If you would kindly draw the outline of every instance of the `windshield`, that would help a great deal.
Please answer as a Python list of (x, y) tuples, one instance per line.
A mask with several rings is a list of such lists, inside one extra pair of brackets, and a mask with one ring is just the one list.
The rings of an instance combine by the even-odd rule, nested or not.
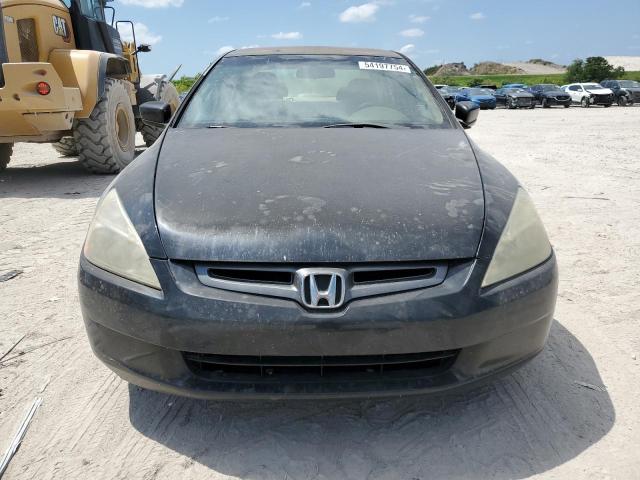
[(600, 89), (604, 88), (599, 84), (591, 83), (589, 84), (583, 84), (583, 87), (586, 89)]
[(395, 58), (339, 55), (261, 55), (251, 56), (224, 57), (213, 68), (192, 96), (179, 122), (180, 127), (317, 127), (340, 124), (374, 124), (390, 127), (411, 127), (426, 128), (451, 126), (433, 95), (422, 78), (403, 59)]
[(542, 91), (551, 91), (558, 90), (561, 88), (555, 85), (542, 85)]
[(636, 81), (630, 80), (621, 80), (617, 83), (619, 83), (620, 87), (627, 88), (640, 88), (640, 83)]
[(493, 95), (493, 91), (489, 90), (490, 89), (475, 88), (471, 88), (467, 90), (467, 93), (471, 95)]

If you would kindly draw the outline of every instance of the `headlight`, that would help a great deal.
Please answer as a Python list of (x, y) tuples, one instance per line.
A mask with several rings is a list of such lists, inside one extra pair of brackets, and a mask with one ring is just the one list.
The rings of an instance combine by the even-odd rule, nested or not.
[(160, 284), (151, 264), (146, 251), (133, 225), (128, 217), (115, 189), (111, 189), (102, 200), (98, 206), (97, 211), (88, 231), (84, 246), (84, 255), (89, 262), (112, 273), (157, 289), (161, 289)]
[(511, 211), (482, 283), (483, 288), (523, 272), (545, 261), (551, 254), (551, 246), (543, 225), (528, 194), (523, 189), (519, 188)]

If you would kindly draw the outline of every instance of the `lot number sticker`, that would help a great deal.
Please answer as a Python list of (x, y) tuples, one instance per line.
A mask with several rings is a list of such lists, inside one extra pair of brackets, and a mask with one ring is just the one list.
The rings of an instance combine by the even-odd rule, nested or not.
[(397, 72), (406, 73), (411, 73), (409, 66), (405, 65), (393, 64), (362, 61), (358, 62), (360, 69), (369, 70), (377, 70)]

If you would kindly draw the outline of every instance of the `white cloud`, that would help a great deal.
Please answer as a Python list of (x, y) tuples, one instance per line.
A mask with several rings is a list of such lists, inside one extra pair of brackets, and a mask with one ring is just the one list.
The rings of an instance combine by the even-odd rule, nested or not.
[(304, 1), (297, 7), (300, 9), (307, 8), (311, 7), (311, 2), (305, 1)]
[(426, 16), (411, 14), (409, 17), (410, 22), (414, 23), (418, 23), (420, 24), (424, 23), (430, 19), (432, 17)]
[(404, 37), (413, 38), (419, 37), (423, 36), (425, 32), (422, 30), (418, 28), (410, 28), (412, 29), (407, 29), (400, 32), (399, 34)]
[(399, 52), (403, 54), (408, 55), (415, 50), (415, 45), (413, 44), (409, 44), (402, 46), (399, 50)]
[[(134, 24), (136, 41), (137, 41), (138, 45), (143, 44), (154, 45), (158, 43), (162, 40), (162, 36), (152, 33), (145, 24), (138, 22)], [(127, 23), (122, 25), (119, 29), (120, 34), (122, 39), (126, 41), (133, 41), (133, 35), (131, 30), (131, 26)]]
[(300, 39), (303, 37), (302, 33), (295, 31), (293, 32), (279, 32), (271, 35), (272, 38), (280, 40), (295, 40)]
[(208, 23), (216, 23), (225, 22), (229, 20), (230, 18), (227, 16), (216, 16), (209, 18)]
[(632, 39), (640, 39), (640, 34), (633, 34), (632, 37)]
[(480, 12), (477, 12), (472, 14), (468, 17), (472, 20), (478, 21), (479, 20), (483, 20), (487, 17), (486, 16), (484, 13)]
[(228, 45), (224, 46), (223, 46), (217, 49), (214, 53), (215, 56), (220, 56), (233, 50), (235, 50), (235, 47)]
[(139, 6), (146, 8), (166, 8), (171, 6), (174, 7), (180, 7), (184, 4), (184, 0), (119, 0), (122, 4), (126, 5)]
[(344, 23), (351, 23), (372, 22), (376, 20), (375, 15), (379, 9), (379, 4), (373, 3), (367, 3), (357, 6), (352, 6), (343, 11), (339, 16), (339, 20)]

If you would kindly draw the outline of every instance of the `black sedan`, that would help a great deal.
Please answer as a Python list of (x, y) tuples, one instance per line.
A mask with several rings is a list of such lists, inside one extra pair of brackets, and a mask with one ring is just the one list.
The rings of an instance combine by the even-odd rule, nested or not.
[(529, 92), (522, 88), (512, 88), (509, 87), (505, 88), (501, 88), (495, 91), (494, 95), (496, 100), (496, 104), (510, 109), (523, 108), (534, 108), (535, 106), (534, 96)]
[(383, 50), (293, 47), (244, 49), (227, 53), (206, 71), (172, 117), (169, 105), (150, 101), (140, 109), (145, 122), (169, 124), (158, 141), (124, 170), (103, 194), (85, 240), (79, 268), (79, 292), (84, 321), (93, 351), (107, 366), (132, 383), (154, 390), (202, 398), (246, 398), (369, 396), (436, 392), (478, 382), (524, 364), (543, 349), (553, 317), (557, 286), (556, 260), (545, 230), (526, 191), (505, 168), (471, 142), (462, 128), (474, 124), (479, 108), (471, 102), (459, 102), (454, 115), (420, 70), (403, 54)]
[(536, 102), (544, 108), (549, 108), (554, 105), (563, 106), (566, 108), (570, 107), (572, 102), (569, 94), (568, 94), (558, 86), (553, 84), (538, 84), (530, 87), (529, 91), (534, 95)]

